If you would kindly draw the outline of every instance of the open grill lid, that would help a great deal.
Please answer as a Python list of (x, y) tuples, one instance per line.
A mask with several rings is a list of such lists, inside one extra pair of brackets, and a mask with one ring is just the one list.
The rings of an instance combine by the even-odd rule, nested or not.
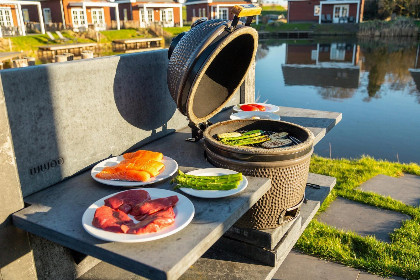
[[(258, 32), (249, 26), (254, 16), (260, 14), (262, 8), (252, 5), (237, 5), (232, 10), (236, 17), (231, 21), (200, 19), (193, 24), (190, 31), (182, 33), (174, 38), (169, 49), (169, 62), (167, 76), (169, 90), (181, 113), (187, 116), (191, 122), (190, 127), (199, 131), (204, 130), (209, 119), (223, 109), (225, 105), (243, 82), (257, 51), (258, 39)], [(239, 21), (239, 17), (247, 17), (247, 21), (244, 25)]]

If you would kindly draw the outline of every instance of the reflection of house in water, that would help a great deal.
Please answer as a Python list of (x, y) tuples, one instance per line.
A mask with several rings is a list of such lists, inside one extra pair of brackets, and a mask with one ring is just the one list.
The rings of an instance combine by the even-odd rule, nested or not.
[[(358, 62), (359, 58), (359, 47), (354, 44), (338, 43), (332, 43), (330, 44), (294, 45), (287, 45), (286, 50), (286, 62), (282, 66), (285, 85), (306, 85), (329, 88), (357, 89), (359, 85), (360, 67)], [(349, 96), (348, 90), (342, 97)]]

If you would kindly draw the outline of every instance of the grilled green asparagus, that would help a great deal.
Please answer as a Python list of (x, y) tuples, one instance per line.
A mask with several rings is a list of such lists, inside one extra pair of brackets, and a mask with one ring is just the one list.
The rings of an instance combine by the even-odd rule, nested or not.
[(179, 170), (179, 174), (173, 181), (178, 184), (175, 188), (185, 187), (186, 188), (191, 188), (201, 190), (228, 190), (237, 188), (242, 180), (242, 173), (231, 174), (218, 176), (204, 176), (188, 175)]

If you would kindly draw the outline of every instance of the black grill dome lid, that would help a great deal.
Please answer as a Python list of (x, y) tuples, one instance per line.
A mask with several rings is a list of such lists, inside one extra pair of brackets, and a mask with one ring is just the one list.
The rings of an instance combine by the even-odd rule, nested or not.
[[(181, 34), (173, 40), (168, 52), (169, 60), (167, 78), (169, 90), (181, 113), (187, 116), (193, 124), (204, 123), (222, 109), (243, 82), (257, 51), (258, 41), (258, 32), (249, 26), (254, 15), (260, 14), (261, 8), (253, 5), (237, 5), (232, 10), (236, 17), (231, 21), (201, 19), (194, 23), (189, 31)], [(249, 17), (244, 25), (239, 21), (239, 17)]]

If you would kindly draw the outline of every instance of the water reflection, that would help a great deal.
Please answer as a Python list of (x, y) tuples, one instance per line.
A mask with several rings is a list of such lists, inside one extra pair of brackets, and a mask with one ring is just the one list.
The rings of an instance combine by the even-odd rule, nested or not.
[(415, 40), (379, 40), (329, 37), (314, 40), (286, 41), (274, 40), (261, 42), (257, 53), (256, 90), (261, 99), (278, 105), (343, 112), (343, 121), (315, 148), (318, 154), (329, 156), (331, 143), (333, 157), (358, 157), (364, 154), (393, 161), (408, 162), (412, 161), (420, 163), (420, 140), (420, 51), (419, 42)]
[[(389, 84), (393, 90), (403, 90), (406, 86), (414, 81), (418, 90), (410, 92), (420, 101), (418, 93), (420, 89), (420, 70), (419, 47), (412, 42), (388, 44), (382, 41), (372, 40), (364, 40), (358, 44), (354, 42), (340, 42), (322, 43), (314, 41), (294, 42), (285, 42), (285, 61), (282, 67), (284, 82), (286, 86), (301, 85), (320, 87), (319, 94), (324, 98), (351, 98), (355, 91), (350, 89), (358, 89), (361, 72), (368, 73), (367, 95), (364, 101), (368, 102), (373, 98), (377, 99), (381, 97), (381, 88), (384, 83)], [(268, 55), (270, 44), (262, 42), (259, 47), (257, 54), (257, 60), (262, 59)]]
[(299, 45), (286, 44), (286, 53), (285, 64), (282, 65), (283, 74), (285, 85), (306, 85), (319, 87), (318, 93), (324, 98), (328, 99), (333, 98), (349, 98), (353, 96), (354, 90), (359, 87), (360, 67), (358, 62), (359, 48), (354, 44), (348, 44), (344, 42), (327, 44), (323, 43)]

